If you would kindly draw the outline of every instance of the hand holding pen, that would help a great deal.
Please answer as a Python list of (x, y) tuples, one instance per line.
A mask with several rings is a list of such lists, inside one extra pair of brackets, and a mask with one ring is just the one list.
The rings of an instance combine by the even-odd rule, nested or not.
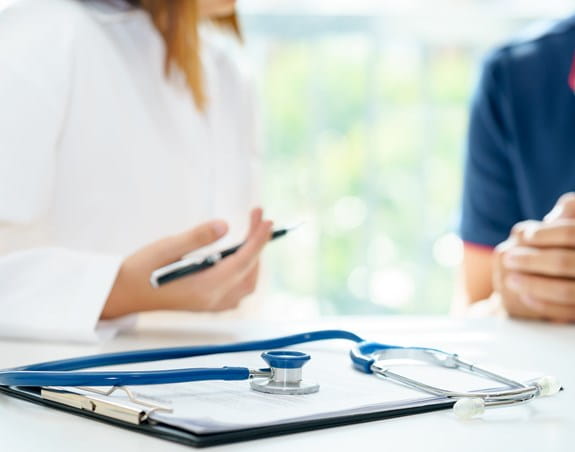
[[(165, 284), (201, 271), (211, 268), (223, 259), (233, 255), (245, 244), (241, 243), (229, 248), (198, 257), (191, 257), (189, 256), (160, 268), (151, 273), (150, 280), (152, 287), (157, 288)], [(269, 240), (271, 241), (283, 236), (293, 229), (300, 225), (290, 227), (277, 229), (271, 232)]]
[(263, 212), (260, 208), (252, 210), (249, 231), (244, 242), (237, 250), (216, 265), (167, 284), (159, 291), (150, 285), (149, 278), (153, 271), (179, 260), (190, 251), (204, 247), (220, 239), (227, 233), (228, 227), (224, 221), (212, 221), (180, 234), (162, 239), (141, 249), (123, 261), (103, 311), (102, 318), (111, 318), (135, 312), (161, 310), (220, 311), (235, 308), (243, 298), (255, 289), (257, 279), (259, 255), (272, 234), (272, 222), (262, 218)]

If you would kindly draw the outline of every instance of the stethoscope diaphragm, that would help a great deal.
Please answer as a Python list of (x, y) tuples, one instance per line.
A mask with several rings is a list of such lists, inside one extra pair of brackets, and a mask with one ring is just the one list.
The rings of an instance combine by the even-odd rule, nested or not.
[(252, 378), (250, 381), (250, 386), (253, 390), (264, 393), (273, 394), (299, 395), (315, 393), (319, 391), (319, 383), (302, 381), (302, 367), (310, 360), (310, 356), (304, 352), (285, 350), (265, 352), (261, 354), (262, 357), (270, 367), (271, 375), (261, 378)]

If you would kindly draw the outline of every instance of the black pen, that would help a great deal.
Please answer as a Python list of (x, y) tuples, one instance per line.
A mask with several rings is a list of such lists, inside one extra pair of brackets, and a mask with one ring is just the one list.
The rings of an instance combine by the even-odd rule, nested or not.
[[(164, 284), (177, 279), (209, 268), (213, 266), (221, 260), (233, 254), (239, 250), (244, 243), (241, 243), (232, 247), (226, 249), (206, 256), (185, 258), (173, 263), (160, 268), (152, 272), (150, 278), (150, 282), (153, 287), (157, 288)], [(294, 226), (277, 229), (272, 232), (270, 237), (270, 241), (281, 237), (285, 235), (290, 231), (300, 226), (301, 223)]]

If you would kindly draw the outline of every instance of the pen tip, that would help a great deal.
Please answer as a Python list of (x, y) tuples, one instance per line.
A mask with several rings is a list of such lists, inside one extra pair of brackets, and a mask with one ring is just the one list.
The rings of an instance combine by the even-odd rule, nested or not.
[(297, 223), (296, 223), (285, 228), (288, 231), (290, 231), (298, 228), (302, 226), (307, 222), (305, 221), (301, 221)]

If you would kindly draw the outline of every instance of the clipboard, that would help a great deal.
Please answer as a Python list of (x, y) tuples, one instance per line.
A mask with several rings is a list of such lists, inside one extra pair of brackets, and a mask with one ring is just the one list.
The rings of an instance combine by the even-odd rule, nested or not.
[[(365, 413), (359, 413), (305, 420), (261, 427), (237, 429), (212, 433), (201, 433), (195, 432), (162, 422), (146, 420), (137, 423), (131, 422), (114, 415), (101, 413), (76, 407), (60, 402), (42, 397), (41, 388), (27, 387), (0, 387), (0, 393), (12, 397), (86, 418), (131, 431), (197, 448), (234, 443), (329, 428), (388, 419), (448, 409), (454, 406), (454, 400), (432, 398), (422, 399), (416, 404), (409, 406)], [(141, 406), (140, 412), (143, 417), (150, 407)]]
[[(320, 392), (304, 395), (285, 395), (265, 394), (251, 390), (247, 381), (212, 381), (142, 386), (134, 386), (129, 389), (119, 387), (112, 393), (93, 388), (74, 388), (0, 387), (0, 393), (23, 400), (143, 434), (195, 447), (205, 447), (380, 420), (450, 409), (455, 403), (454, 399), (432, 396), (355, 370), (350, 362), (347, 349), (326, 344), (301, 346), (312, 357), (303, 379), (319, 382)], [(400, 373), (416, 380), (458, 391), (494, 391), (493, 382), (474, 375), (433, 366), (397, 363)], [(223, 365), (258, 367), (260, 359), (257, 353), (241, 352), (130, 365), (133, 370), (153, 370), (189, 367), (215, 367)], [(528, 380), (527, 373), (515, 374), (516, 380)], [(165, 412), (168, 405), (171, 413)]]

